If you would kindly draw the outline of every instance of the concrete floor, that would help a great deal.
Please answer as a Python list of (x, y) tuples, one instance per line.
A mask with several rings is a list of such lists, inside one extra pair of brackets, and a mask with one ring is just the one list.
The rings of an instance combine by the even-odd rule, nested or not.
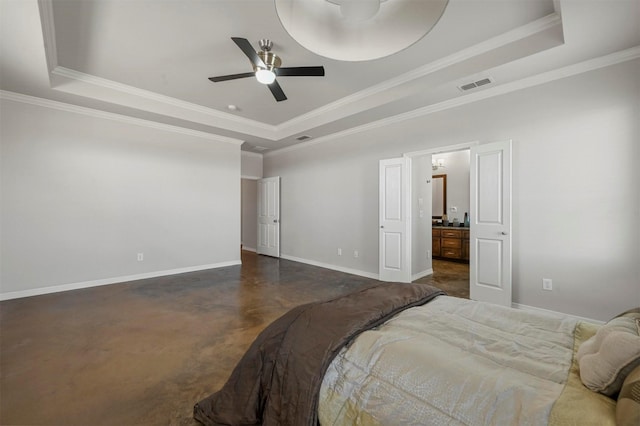
[[(296, 305), (335, 296), (376, 283), (374, 280), (289, 261), (242, 252), (243, 265), (0, 302), (0, 424), (5, 425), (163, 425), (195, 425), (192, 415), (193, 404), (219, 388), (256, 335), (269, 323)], [(468, 265), (434, 260), (434, 275), (417, 281), (442, 288), (453, 296), (468, 297)]]

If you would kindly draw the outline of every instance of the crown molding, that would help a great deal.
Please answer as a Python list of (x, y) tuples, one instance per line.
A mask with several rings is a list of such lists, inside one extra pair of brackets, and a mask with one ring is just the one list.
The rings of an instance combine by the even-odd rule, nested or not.
[[(57, 65), (50, 73), (52, 80), (52, 89), (82, 95), (86, 92), (95, 92), (95, 89), (107, 89), (111, 95), (108, 101), (132, 107), (129, 102), (118, 102), (119, 93), (142, 101), (148, 108), (150, 100), (164, 110), (158, 113), (167, 114), (166, 107), (170, 107), (169, 116), (188, 120), (211, 126), (221, 127), (230, 130), (240, 130), (246, 133), (275, 140), (273, 135), (276, 131), (276, 126), (226, 113), (217, 110), (131, 86)], [(79, 90), (70, 90), (70, 83), (80, 84)]]
[(239, 139), (231, 138), (214, 134), (142, 119), (132, 117), (125, 115), (108, 112), (61, 102), (8, 91), (0, 90), (0, 99), (18, 102), (69, 112), (85, 115), (97, 118), (107, 119), (135, 125), (197, 137), (218, 142), (227, 143), (240, 146), (244, 141)]
[(52, 89), (71, 93), (82, 96), (91, 96), (105, 101), (141, 109), (218, 128), (245, 133), (272, 141), (277, 141), (293, 135), (332, 121), (334, 116), (342, 110), (349, 110), (349, 115), (364, 111), (371, 107), (371, 102), (363, 102), (372, 99), (396, 87), (410, 82), (451, 66), (562, 24), (560, 16), (554, 13), (453, 54), (351, 95), (279, 124), (273, 125), (227, 113), (203, 106), (67, 68), (58, 64), (52, 0), (38, 0), (47, 62), (50, 72), (50, 80)]
[(343, 137), (394, 124), (411, 119), (469, 104), (475, 102), (532, 87), (568, 77), (599, 69), (640, 58), (640, 45), (634, 47), (603, 56), (560, 68), (533, 76), (489, 88), (478, 92), (430, 105), (411, 111), (382, 119), (362, 125), (287, 147), (274, 150), (264, 154), (265, 158), (309, 147)]
[(542, 32), (562, 24), (560, 16), (555, 12), (542, 18), (460, 51), (430, 63), (346, 97), (282, 123), (277, 126), (278, 132), (291, 133), (287, 136), (303, 131), (297, 126), (303, 126), (304, 122), (381, 93), (393, 88), (410, 82), (451, 66), (496, 49)]
[(46, 61), (49, 73), (56, 68), (58, 64), (56, 39), (55, 34), (55, 29), (53, 9), (51, 0), (38, 0), (38, 5), (42, 30)]

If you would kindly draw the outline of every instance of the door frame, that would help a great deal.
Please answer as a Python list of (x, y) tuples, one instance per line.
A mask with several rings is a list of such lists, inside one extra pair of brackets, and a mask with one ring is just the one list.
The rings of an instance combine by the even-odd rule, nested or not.
[[(468, 142), (451, 145), (440, 146), (423, 150), (408, 152), (403, 154), (403, 157), (407, 157), (409, 161), (410, 170), (411, 168), (412, 158), (418, 157), (458, 151), (469, 149), (481, 145), (480, 141), (472, 141)], [(407, 236), (408, 244), (412, 245), (413, 232), (411, 220), (408, 224), (408, 232)], [(475, 259), (475, 252), (470, 250), (470, 265)], [(413, 188), (409, 185), (408, 190), (413, 203)], [(513, 199), (513, 185), (511, 185), (511, 199)], [(476, 206), (470, 204), (470, 210), (473, 211)], [(513, 170), (513, 162), (511, 162), (511, 170)], [(471, 284), (471, 269), (470, 271), (470, 282)], [(511, 304), (513, 304), (513, 300), (511, 300)], [(512, 287), (512, 282), (510, 284)]]
[[(430, 148), (417, 151), (413, 151), (402, 154), (403, 157), (409, 158), (409, 163), (411, 164), (414, 158), (421, 157), (428, 155), (444, 154), (449, 152), (462, 151), (469, 149), (472, 147), (480, 145), (480, 141), (471, 141), (452, 145), (441, 145), (434, 148)], [(412, 222), (409, 223), (408, 242), (409, 244), (413, 244), (413, 235)], [(431, 247), (431, 251), (432, 255), (430, 257), (432, 267), (426, 271), (426, 273), (420, 275), (424, 276), (433, 274), (433, 247)], [(410, 193), (411, 203), (415, 202), (414, 197), (413, 188), (411, 188)], [(417, 275), (415, 279), (420, 278)], [(432, 245), (430, 241), (428, 245)], [(469, 259), (470, 263), (471, 259)]]

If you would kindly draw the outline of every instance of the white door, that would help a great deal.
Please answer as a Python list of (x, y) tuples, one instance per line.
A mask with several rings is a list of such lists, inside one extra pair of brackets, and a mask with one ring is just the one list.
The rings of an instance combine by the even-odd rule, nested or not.
[(410, 216), (410, 163), (408, 158), (380, 160), (379, 168), (379, 280), (386, 281), (411, 282), (411, 259), (409, 234)]
[(471, 163), (470, 167), (471, 193), (470, 265), (470, 299), (511, 306), (512, 298), (511, 221), (511, 141), (478, 145), (471, 148)]
[(257, 253), (280, 258), (280, 177), (273, 177), (258, 180), (258, 226)]

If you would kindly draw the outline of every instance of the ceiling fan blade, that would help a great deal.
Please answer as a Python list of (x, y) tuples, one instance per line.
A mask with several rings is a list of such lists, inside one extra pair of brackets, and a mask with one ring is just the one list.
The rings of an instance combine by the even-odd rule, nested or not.
[(274, 97), (278, 102), (286, 100), (287, 98), (277, 81), (274, 81), (274, 82), (268, 85), (268, 86)]
[(255, 77), (255, 73), (253, 72), (245, 72), (247, 73), (243, 73), (227, 75), (222, 76), (210, 77), (208, 78), (213, 82), (219, 82), (250, 77)]
[(324, 66), (307, 66), (305, 67), (282, 67), (273, 69), (277, 76), (325, 76)]
[(255, 66), (262, 68), (267, 68), (266, 64), (263, 61), (257, 54), (257, 53), (251, 45), (248, 40), (244, 38), (232, 37), (232, 39), (236, 44), (245, 54)]

